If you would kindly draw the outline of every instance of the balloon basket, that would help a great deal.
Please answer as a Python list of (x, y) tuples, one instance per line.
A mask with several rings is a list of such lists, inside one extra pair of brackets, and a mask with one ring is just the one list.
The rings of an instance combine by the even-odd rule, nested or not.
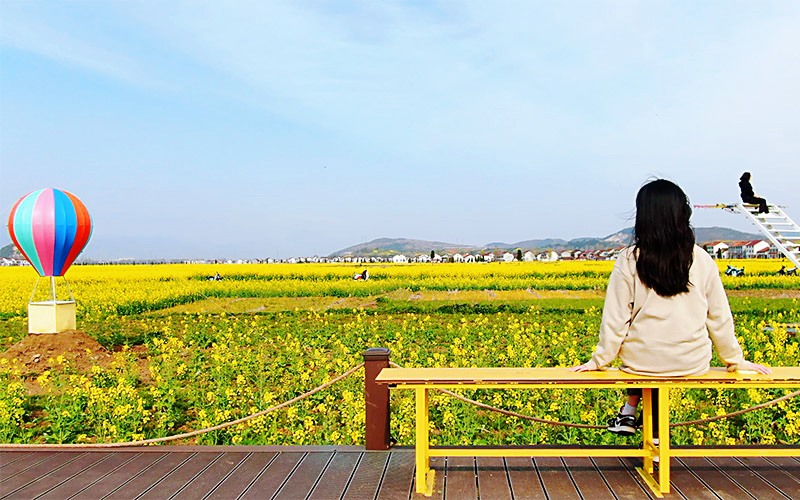
[[(76, 329), (76, 303), (66, 280), (61, 277), (68, 292), (68, 300), (65, 293), (61, 298), (57, 293), (56, 282), (56, 277), (49, 277), (48, 282), (49, 286), (39, 290), (39, 278), (37, 281), (28, 304), (28, 334), (53, 334)], [(62, 292), (65, 287), (61, 286)]]
[(33, 334), (53, 334), (76, 329), (76, 305), (75, 301), (47, 301), (45, 302), (30, 302), (28, 305), (28, 333)]

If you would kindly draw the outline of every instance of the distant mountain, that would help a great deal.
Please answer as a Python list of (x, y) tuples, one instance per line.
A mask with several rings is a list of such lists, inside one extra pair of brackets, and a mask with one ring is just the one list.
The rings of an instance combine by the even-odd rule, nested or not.
[[(329, 257), (346, 256), (383, 256), (399, 254), (411, 255), (426, 254), (433, 250), (439, 253), (494, 251), (512, 251), (517, 249), (537, 251), (552, 250), (558, 251), (575, 249), (592, 250), (630, 245), (634, 228), (627, 228), (602, 238), (583, 237), (570, 240), (556, 239), (534, 239), (521, 241), (514, 243), (493, 242), (482, 246), (466, 245), (401, 238), (382, 238), (343, 249), (333, 253)], [(762, 239), (762, 235), (744, 232), (722, 227), (710, 227), (708, 228), (695, 228), (696, 241), (700, 244), (711, 241), (724, 240), (728, 241)]]
[(695, 228), (696, 240), (700, 243), (715, 241), (726, 241), (749, 240), (758, 240), (765, 239), (765, 235), (754, 233), (747, 233), (723, 227), (709, 227), (707, 228)]
[(480, 249), (480, 247), (469, 245), (463, 245), (441, 242), (399, 238), (381, 238), (365, 243), (357, 244), (332, 253), (329, 257), (346, 256), (379, 256), (401, 254), (411, 254), (428, 253), (432, 250), (437, 251), (475, 251)]
[(8, 258), (21, 259), (23, 258), (13, 243), (7, 245), (0, 248), (0, 258)]

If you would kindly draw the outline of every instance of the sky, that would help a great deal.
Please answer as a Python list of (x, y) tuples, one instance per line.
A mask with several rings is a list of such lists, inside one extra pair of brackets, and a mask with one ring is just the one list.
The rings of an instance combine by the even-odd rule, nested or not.
[[(800, 121), (800, 1), (760, 1), (481, 1), (130, 0), (114, 1), (0, 0), (0, 217), (5, 222), (15, 201), (33, 190), (52, 186), (78, 195), (92, 214), (94, 231), (83, 258), (281, 258), (322, 255), (377, 238), (407, 238), (470, 245), (544, 238), (604, 237), (631, 225), (636, 191), (656, 176), (678, 182), (694, 204), (738, 203), (738, 180), (743, 171), (751, 171), (754, 190), (799, 220)], [(722, 226), (757, 233), (745, 217), (716, 209), (695, 209), (694, 227)], [(1, 231), (0, 245), (11, 242), (6, 231)]]

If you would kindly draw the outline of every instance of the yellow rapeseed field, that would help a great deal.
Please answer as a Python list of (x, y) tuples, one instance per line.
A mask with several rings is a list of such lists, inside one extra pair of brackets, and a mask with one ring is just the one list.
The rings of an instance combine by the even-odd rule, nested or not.
[[(321, 264), (73, 266), (58, 290), (70, 289), (78, 303), (78, 328), (102, 344), (86, 357), (99, 360), (87, 368), (68, 356), (56, 354), (35, 366), (28, 359), (0, 356), (0, 442), (113, 442), (165, 436), (218, 424), (255, 413), (315, 387), (361, 362), (361, 353), (370, 346), (390, 347), (392, 360), (404, 366), (570, 366), (587, 358), (596, 342), (604, 291), (613, 262), (516, 263), (369, 265), (370, 280), (356, 282), (351, 277), (365, 265)], [(730, 264), (747, 269), (745, 277), (723, 277), (735, 314), (737, 334), (749, 358), (776, 366), (800, 364), (796, 327), (798, 278), (774, 275), (780, 265), (771, 261), (720, 261), (721, 272)], [(358, 373), (302, 402), (235, 427), (200, 436), (197, 443), (310, 444), (362, 444), (364, 431), (363, 372)], [(442, 395), (433, 396), (434, 444), (489, 443), (617, 443), (625, 440), (602, 431), (572, 429), (517, 420), (476, 409)], [(463, 391), (466, 396), (515, 411), (558, 421), (602, 424), (617, 411), (621, 396), (619, 391)], [(797, 443), (800, 435), (800, 402), (795, 398), (766, 409), (702, 426), (679, 427), (675, 431), (676, 444), (729, 443)], [(0, 268), (0, 349), (11, 349), (26, 339), (26, 307), (37, 279), (31, 268)], [(788, 391), (685, 391), (673, 414), (674, 422), (738, 410), (778, 397)], [(400, 444), (413, 444), (411, 396), (392, 394), (393, 434)], [(223, 281), (205, 279), (219, 271)]]

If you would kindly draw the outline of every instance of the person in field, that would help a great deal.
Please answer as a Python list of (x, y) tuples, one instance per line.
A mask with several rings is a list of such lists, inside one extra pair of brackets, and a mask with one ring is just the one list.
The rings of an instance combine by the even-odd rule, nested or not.
[[(620, 370), (638, 375), (677, 376), (699, 375), (709, 371), (713, 344), (721, 360), (729, 370), (748, 370), (766, 374), (772, 372), (768, 367), (745, 360), (735, 335), (732, 315), (717, 267), (709, 254), (696, 245), (690, 221), (692, 210), (687, 197), (680, 187), (668, 180), (658, 179), (645, 184), (637, 194), (633, 245), (622, 251), (613, 268), (608, 284), (597, 346), (590, 360), (570, 369), (577, 372), (606, 369), (617, 357), (621, 360)], [(640, 424), (635, 415), (641, 396), (641, 389), (629, 389), (627, 401), (616, 416), (609, 421), (607, 430), (619, 435), (633, 435)]]
[(755, 204), (759, 206), (758, 214), (770, 213), (769, 212), (766, 199), (755, 195), (753, 188), (750, 182), (751, 176), (750, 172), (744, 172), (740, 178), (739, 186), (741, 191), (740, 195), (743, 202), (751, 204)]

